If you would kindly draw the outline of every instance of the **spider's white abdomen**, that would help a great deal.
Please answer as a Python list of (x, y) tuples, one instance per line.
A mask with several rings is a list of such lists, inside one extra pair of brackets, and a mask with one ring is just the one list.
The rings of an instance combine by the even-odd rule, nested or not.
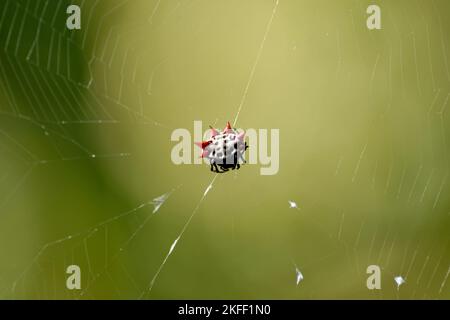
[(224, 163), (231, 164), (235, 163), (234, 157), (244, 143), (244, 142), (238, 139), (238, 134), (235, 130), (231, 129), (226, 133), (219, 134), (211, 138), (211, 143), (205, 148), (208, 152), (207, 158), (211, 159), (217, 163)]
[(211, 164), (211, 171), (221, 172), (225, 172), (231, 169), (240, 169), (240, 163), (245, 163), (244, 155), (246, 148), (248, 148), (244, 140), (245, 132), (239, 132), (231, 127), (230, 123), (228, 122), (224, 130), (220, 132), (213, 128), (211, 128), (211, 137), (209, 140), (195, 143), (203, 149), (202, 156), (208, 158)]

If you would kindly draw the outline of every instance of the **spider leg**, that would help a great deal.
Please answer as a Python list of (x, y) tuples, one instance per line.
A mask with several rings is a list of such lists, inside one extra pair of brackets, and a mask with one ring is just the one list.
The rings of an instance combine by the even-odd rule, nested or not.
[(210, 170), (213, 172), (219, 173), (219, 170), (217, 164), (213, 161), (211, 161), (210, 166), (211, 164)]
[[(242, 153), (238, 153), (238, 156), (240, 160), (244, 163), (246, 163), (246, 160), (244, 158)], [(236, 162), (238, 162), (237, 160)]]

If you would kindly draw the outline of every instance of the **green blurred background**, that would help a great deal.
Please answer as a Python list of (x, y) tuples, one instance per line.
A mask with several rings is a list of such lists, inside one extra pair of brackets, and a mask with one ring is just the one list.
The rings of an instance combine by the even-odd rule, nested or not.
[[(90, 0), (86, 1), (2, 0), (0, 8), (0, 297), (6, 299), (135, 299), (143, 296), (150, 299), (347, 299), (450, 299), (449, 181), (450, 9), (449, 1), (418, 1), (295, 0), (209, 1)], [(256, 61), (256, 67), (236, 126), (244, 128), (280, 129), (280, 171), (274, 176), (261, 176), (259, 165), (244, 165), (239, 171), (220, 175), (202, 202), (201, 197), (214, 176), (207, 165), (174, 165), (170, 159), (172, 130), (182, 127), (192, 131), (194, 119), (221, 127), (234, 118)], [(82, 290), (69, 291), (65, 286), (67, 265), (78, 264), (82, 271)], [(366, 268), (373, 263), (382, 267), (382, 291), (366, 289)], [(382, 30), (369, 31), (366, 26), (366, 9), (371, 3), (381, 6)], [(81, 6), (81, 30), (68, 30), (65, 25), (69, 3)], [(173, 243), (194, 211), (195, 215), (156, 279), (151, 292), (146, 290)], [(154, 215), (151, 200), (169, 192), (170, 196)], [(400, 275), (407, 281), (398, 290), (393, 278)], [(295, 265), (305, 278), (297, 286)], [(300, 210), (289, 209), (288, 200), (296, 201)], [(274, 18), (263, 41), (273, 10)]]

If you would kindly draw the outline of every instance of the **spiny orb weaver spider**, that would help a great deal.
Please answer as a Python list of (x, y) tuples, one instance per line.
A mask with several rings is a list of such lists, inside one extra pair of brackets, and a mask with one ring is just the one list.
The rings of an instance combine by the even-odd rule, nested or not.
[(210, 126), (211, 130), (211, 139), (204, 141), (194, 143), (202, 149), (202, 153), (201, 157), (209, 159), (211, 167), (211, 171), (218, 173), (223, 173), (229, 171), (230, 169), (234, 170), (240, 168), (240, 163), (245, 163), (244, 154), (249, 145), (244, 141), (245, 137), (245, 132), (238, 132), (237, 129), (231, 127), (230, 123), (228, 122), (222, 133)]

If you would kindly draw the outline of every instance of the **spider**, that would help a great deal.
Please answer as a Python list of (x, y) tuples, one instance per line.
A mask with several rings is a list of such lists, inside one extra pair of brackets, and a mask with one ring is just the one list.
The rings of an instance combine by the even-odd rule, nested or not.
[(218, 173), (223, 173), (231, 170), (240, 169), (240, 164), (245, 163), (244, 154), (248, 147), (247, 143), (244, 140), (245, 136), (245, 132), (239, 133), (236, 129), (232, 128), (228, 121), (226, 126), (222, 132), (220, 132), (210, 126), (211, 130), (211, 138), (208, 140), (196, 143), (203, 151), (201, 157), (209, 159), (211, 168), (211, 171)]

